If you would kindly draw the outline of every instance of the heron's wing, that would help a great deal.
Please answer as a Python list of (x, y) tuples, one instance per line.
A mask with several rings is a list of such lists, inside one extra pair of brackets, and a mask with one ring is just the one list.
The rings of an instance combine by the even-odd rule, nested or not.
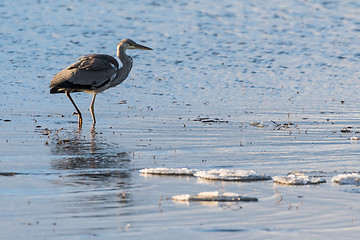
[[(106, 55), (89, 55), (83, 57), (77, 62), (71, 65), (67, 68), (63, 70), (56, 74), (52, 80), (50, 85), (52, 93), (60, 92), (64, 92), (66, 90), (74, 91), (93, 90), (97, 90), (108, 83), (116, 77), (117, 72), (118, 68), (114, 64), (103, 57), (96, 57), (99, 56), (108, 56)], [(117, 61), (113, 58), (117, 62)]]

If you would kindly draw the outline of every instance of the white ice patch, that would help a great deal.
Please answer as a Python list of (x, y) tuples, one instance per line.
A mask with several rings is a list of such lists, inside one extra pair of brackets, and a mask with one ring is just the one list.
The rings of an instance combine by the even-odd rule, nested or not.
[(331, 181), (342, 185), (355, 185), (359, 186), (360, 184), (360, 175), (356, 173), (351, 173), (353, 174), (342, 174), (335, 176), (331, 179)]
[(271, 177), (263, 174), (257, 174), (252, 170), (238, 170), (218, 169), (213, 169), (215, 170), (205, 171), (199, 171), (193, 175), (205, 179), (214, 180), (235, 181), (252, 181), (267, 180), (271, 180)]
[(172, 199), (176, 201), (209, 201), (230, 202), (234, 202), (243, 201), (247, 202), (254, 201), (258, 201), (258, 199), (254, 197), (247, 197), (234, 193), (225, 193), (221, 194), (217, 191), (213, 191), (215, 192), (201, 192), (196, 195), (185, 194), (173, 196)]
[(194, 176), (205, 179), (213, 180), (236, 181), (254, 181), (267, 180), (271, 180), (271, 177), (263, 174), (257, 174), (252, 170), (236, 170), (220, 169), (216, 169), (208, 171), (200, 171), (196, 169), (180, 168), (147, 168), (139, 170), (142, 174), (161, 175), (175, 175), (182, 176), (180, 175), (189, 176)]
[(189, 201), (189, 200), (191, 196), (190, 194), (183, 194), (181, 195), (177, 195), (172, 197), (173, 200), (180, 201)]
[(141, 169), (140, 172), (144, 174), (161, 175), (179, 175), (192, 176), (198, 171), (197, 169), (179, 168), (148, 168), (144, 169)]
[(315, 177), (307, 176), (301, 173), (293, 173), (286, 176), (274, 176), (273, 179), (275, 182), (276, 183), (288, 185), (308, 185), (324, 183), (327, 182), (323, 179), (318, 177)]

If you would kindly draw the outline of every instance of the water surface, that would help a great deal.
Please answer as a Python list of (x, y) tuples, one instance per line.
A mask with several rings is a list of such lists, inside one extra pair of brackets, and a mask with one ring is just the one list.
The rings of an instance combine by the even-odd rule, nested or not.
[[(360, 233), (358, 200), (359, 188), (355, 186), (341, 186), (331, 183), (331, 177), (344, 172), (359, 172), (359, 144), (349, 138), (359, 135), (360, 113), (358, 100), (360, 5), (353, 1), (194, 1), (110, 1), (63, 1), (59, 3), (44, 1), (5, 1), (0, 4), (0, 66), (1, 70), (0, 109), (0, 153), (1, 239), (116, 239), (123, 237), (130, 239), (204, 238), (209, 239), (289, 239), (355, 238)], [(134, 65), (128, 79), (119, 86), (97, 96), (95, 111), (98, 122), (94, 130), (91, 126), (91, 117), (88, 110), (92, 96), (82, 93), (74, 95), (74, 99), (84, 114), (84, 127), (79, 131), (73, 107), (64, 94), (50, 95), (48, 86), (53, 75), (85, 53), (103, 53), (115, 55), (116, 46), (122, 38), (130, 38), (155, 50), (153, 51), (127, 51), (134, 59)], [(286, 174), (291, 171), (324, 177), (328, 183), (314, 186), (281, 186), (269, 181), (243, 183), (199, 180), (191, 177), (143, 177), (138, 170), (147, 167), (184, 167), (205, 170), (220, 168), (253, 170), (273, 176)], [(178, 203), (171, 200), (172, 196), (186, 193), (195, 194), (204, 191), (226, 191), (257, 197), (260, 202), (248, 203)], [(263, 123), (263, 128), (252, 126), (250, 122)], [(210, 122), (199, 121), (206, 117)]]

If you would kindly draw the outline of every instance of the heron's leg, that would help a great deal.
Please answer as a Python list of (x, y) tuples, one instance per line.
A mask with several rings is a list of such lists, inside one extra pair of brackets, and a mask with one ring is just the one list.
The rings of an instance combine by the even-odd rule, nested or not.
[(92, 117), (94, 126), (96, 123), (94, 111), (94, 105), (96, 94), (95, 92), (93, 95), (92, 101), (90, 106), (90, 110)]
[(78, 108), (70, 95), (70, 92), (68, 91), (65, 92), (66, 95), (70, 100), (74, 106), (77, 112), (78, 118), (78, 122), (80, 127), (82, 124), (82, 115), (79, 109)]

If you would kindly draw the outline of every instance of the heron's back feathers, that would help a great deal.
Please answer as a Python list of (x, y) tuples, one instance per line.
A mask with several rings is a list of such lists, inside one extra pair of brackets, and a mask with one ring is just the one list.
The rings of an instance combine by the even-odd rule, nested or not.
[(117, 60), (113, 57), (108, 55), (102, 54), (89, 54), (91, 55), (86, 55), (80, 58), (79, 57), (79, 61), (69, 66), (68, 69), (77, 68), (77, 69), (86, 70), (99, 71), (115, 67), (117, 69), (119, 68), (119, 64)]
[(107, 85), (116, 77), (118, 70), (119, 64), (116, 59), (108, 55), (98, 54), (91, 54), (80, 58), (77, 62), (64, 69), (55, 75), (52, 80), (50, 86), (50, 93), (62, 93), (66, 91), (75, 92), (79, 91), (90, 92), (101, 92), (107, 89)]

